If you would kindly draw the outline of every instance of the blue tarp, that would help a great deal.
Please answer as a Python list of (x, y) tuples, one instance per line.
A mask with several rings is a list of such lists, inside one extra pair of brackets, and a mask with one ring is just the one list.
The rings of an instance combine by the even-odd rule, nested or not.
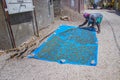
[(98, 51), (98, 41), (96, 37), (96, 33), (94, 28), (79, 28), (75, 26), (61, 25), (51, 36), (34, 51), (31, 53), (35, 55), (32, 57), (40, 60), (51, 61), (57, 62), (61, 64), (65, 64), (67, 63), (71, 64), (84, 65), (91, 66), (95, 66), (97, 65)]

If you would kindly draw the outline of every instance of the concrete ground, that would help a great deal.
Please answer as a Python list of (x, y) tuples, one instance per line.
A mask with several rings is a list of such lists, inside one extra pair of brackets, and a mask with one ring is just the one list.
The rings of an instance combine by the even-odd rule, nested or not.
[[(14, 59), (9, 61), (5, 61), (6, 56), (1, 56), (0, 59), (0, 80), (120, 80), (120, 16), (115, 13), (114, 11), (104, 10), (88, 10), (86, 11), (91, 13), (95, 12), (99, 12), (102, 13), (104, 17), (101, 26), (101, 33), (97, 35), (99, 42), (99, 56), (98, 65), (94, 67), (85, 66), (77, 65), (63, 64), (59, 64), (55, 62), (48, 62), (34, 59), (30, 59), (26, 58), (19, 60)], [(83, 22), (75, 21), (77, 22), (60, 21), (56, 21), (53, 25), (49, 26), (52, 27), (55, 29), (61, 24), (75, 25), (76, 26)]]

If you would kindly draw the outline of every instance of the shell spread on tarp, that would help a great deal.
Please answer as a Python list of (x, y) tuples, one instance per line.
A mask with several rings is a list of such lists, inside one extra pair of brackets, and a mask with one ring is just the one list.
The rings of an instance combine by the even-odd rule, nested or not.
[(80, 65), (95, 66), (97, 65), (98, 51), (98, 41), (96, 35), (95, 29), (93, 28), (79, 28), (75, 26), (62, 25), (50, 36), (49, 36), (47, 40), (39, 46), (36, 50), (31, 53), (34, 54), (33, 58), (41, 60), (50, 61), (59, 62), (57, 63), (64, 64), (75, 64)]

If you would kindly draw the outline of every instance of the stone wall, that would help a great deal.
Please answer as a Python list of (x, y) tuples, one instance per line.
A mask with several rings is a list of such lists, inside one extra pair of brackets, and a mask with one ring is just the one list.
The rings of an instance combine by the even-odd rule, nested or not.
[(7, 49), (12, 47), (11, 44), (10, 38), (8, 33), (7, 35), (8, 32), (7, 27), (6, 21), (5, 23), (5, 18), (3, 10), (1, 5), (1, 1), (0, 4), (0, 49)]
[(61, 2), (60, 1), (62, 0), (53, 0), (53, 5), (54, 3), (53, 7), (54, 5), (54, 13), (55, 17), (60, 15), (61, 11)]
[[(43, 28), (47, 26), (54, 20), (54, 16), (53, 5), (53, 1), (51, 0), (34, 0), (36, 13), (38, 25), (39, 29)], [(50, 1), (51, 1), (51, 2), (50, 3)]]
[[(17, 46), (18, 46), (27, 40), (36, 33), (35, 26), (34, 16), (33, 12), (23, 12), (25, 13), (14, 14), (10, 15), (11, 28), (12, 28), (13, 33), (16, 45)], [(53, 1), (51, 0), (34, 0), (34, 3), (36, 15), (38, 27), (39, 30), (46, 27), (52, 22), (53, 22), (54, 18)], [(5, 24), (6, 22), (4, 18), (3, 17), (4, 14), (1, 12), (3, 12), (0, 7), (0, 21), (1, 19), (0, 24), (0, 38), (4, 38), (2, 39), (0, 39), (0, 44), (3, 43), (5, 43), (3, 47), (3, 45), (4, 44), (0, 45), (0, 49), (4, 47), (5, 48), (11, 48), (11, 44), (9, 43), (10, 39), (7, 39), (10, 37), (8, 36), (9, 34), (6, 29), (7, 29), (7, 25)], [(4, 40), (5, 39), (7, 40)]]

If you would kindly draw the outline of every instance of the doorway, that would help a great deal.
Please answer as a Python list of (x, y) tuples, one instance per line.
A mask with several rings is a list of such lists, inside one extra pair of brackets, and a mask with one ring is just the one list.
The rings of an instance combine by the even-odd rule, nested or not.
[(54, 17), (56, 17), (60, 15), (61, 9), (60, 10), (61, 5), (61, 3), (60, 5), (61, 0), (53, 0), (54, 13)]

